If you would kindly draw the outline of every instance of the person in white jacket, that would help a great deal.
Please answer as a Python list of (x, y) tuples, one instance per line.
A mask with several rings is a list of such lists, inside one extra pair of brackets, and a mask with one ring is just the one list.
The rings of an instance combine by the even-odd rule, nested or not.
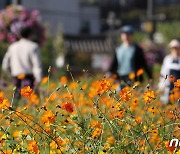
[(173, 81), (172, 83), (170, 80), (171, 75), (175, 80), (180, 79), (180, 44), (179, 40), (175, 39), (174, 39), (169, 43), (169, 47), (171, 51), (171, 53), (164, 58), (160, 73), (160, 78), (159, 85), (158, 85), (160, 90), (162, 93), (161, 97), (160, 95), (160, 101), (161, 99), (162, 103), (166, 104), (170, 103), (169, 96), (171, 91), (174, 87)]
[(20, 40), (10, 45), (4, 57), (2, 64), (2, 69), (5, 71), (9, 71), (13, 79), (13, 82), (16, 87), (18, 96), (20, 89), (26, 86), (30, 86), (32, 88), (36, 89), (42, 78), (42, 65), (40, 49), (38, 44), (32, 41), (31, 40), (32, 32), (31, 28), (27, 27), (26, 28), (22, 28), (21, 33)]

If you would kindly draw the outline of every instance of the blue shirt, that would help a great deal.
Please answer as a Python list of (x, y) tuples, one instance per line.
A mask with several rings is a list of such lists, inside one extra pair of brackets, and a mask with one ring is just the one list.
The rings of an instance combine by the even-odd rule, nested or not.
[(120, 76), (128, 75), (129, 74), (135, 71), (134, 56), (135, 51), (135, 47), (134, 45), (128, 46), (123, 45), (119, 46), (116, 50), (117, 59), (118, 63), (118, 69), (117, 71)]

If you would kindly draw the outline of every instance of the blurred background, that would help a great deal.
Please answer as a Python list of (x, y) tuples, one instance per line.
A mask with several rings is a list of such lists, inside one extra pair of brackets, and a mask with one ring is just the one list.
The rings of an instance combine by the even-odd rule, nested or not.
[[(38, 23), (41, 27), (36, 31), (37, 37), (36, 41), (41, 45), (44, 73), (46, 76), (49, 65), (53, 67), (52, 72), (56, 76), (65, 75), (66, 71), (66, 65), (69, 64), (74, 75), (81, 75), (83, 69), (87, 70), (94, 73), (103, 73), (107, 71), (112, 60), (112, 56), (115, 50), (115, 48), (120, 42), (120, 29), (124, 24), (132, 25), (135, 29), (135, 33), (134, 35), (135, 41), (143, 47), (148, 63), (154, 71), (157, 76), (164, 56), (168, 53), (168, 44), (171, 39), (180, 37), (180, 0), (48, 0), (0, 0), (0, 51), (0, 62), (1, 62), (9, 44), (15, 41), (15, 37), (12, 24), (21, 18), (25, 17), (31, 10), (31, 19), (35, 16)], [(20, 7), (24, 9), (20, 16), (18, 15), (17, 11), (11, 10), (12, 6)], [(7, 30), (5, 32), (4, 28), (5, 26)], [(13, 27), (18, 27), (17, 25)]]

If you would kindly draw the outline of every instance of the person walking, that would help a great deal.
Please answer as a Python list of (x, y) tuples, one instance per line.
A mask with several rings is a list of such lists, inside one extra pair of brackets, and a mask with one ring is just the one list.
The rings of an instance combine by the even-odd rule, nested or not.
[[(143, 69), (147, 74), (149, 78), (152, 78), (152, 74), (148, 67), (147, 63), (146, 62), (142, 48), (133, 42), (133, 38), (134, 30), (132, 26), (128, 25), (122, 27), (122, 31), (121, 36), (122, 44), (121, 44), (116, 48), (114, 57), (109, 71), (108, 74), (117, 74), (121, 84), (121, 88), (123, 88), (128, 82), (132, 82), (131, 81), (129, 78), (130, 73), (134, 72), (136, 74), (137, 71), (141, 69)], [(143, 80), (142, 75), (138, 77), (136, 75), (136, 81), (138, 78), (141, 82)]]
[(42, 65), (40, 49), (38, 44), (32, 41), (31, 42), (32, 35), (32, 31), (30, 27), (22, 28), (22, 29), (20, 33), (20, 40), (10, 45), (4, 57), (2, 64), (2, 70), (10, 72), (11, 75), (15, 86), (16, 87), (15, 98), (19, 99), (20, 97), (20, 89), (26, 86), (29, 86), (35, 90), (37, 89), (40, 82), (42, 78)]
[[(161, 102), (165, 104), (169, 104), (171, 102), (169, 98), (169, 97), (171, 93), (174, 88), (174, 82), (178, 79), (180, 79), (180, 41), (177, 39), (173, 39), (169, 44), (169, 46), (171, 53), (164, 57), (163, 63), (161, 67), (159, 83), (159, 89), (162, 94), (160, 98)], [(177, 96), (180, 97), (180, 92), (179, 90), (175, 92), (177, 92)]]

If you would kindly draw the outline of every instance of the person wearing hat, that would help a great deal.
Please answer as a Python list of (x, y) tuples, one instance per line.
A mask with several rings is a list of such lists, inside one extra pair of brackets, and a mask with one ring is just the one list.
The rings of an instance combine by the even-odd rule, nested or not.
[[(162, 102), (162, 103), (166, 104), (170, 103), (169, 96), (171, 92), (171, 91), (174, 87), (173, 81), (177, 81), (175, 80), (180, 79), (180, 41), (177, 39), (173, 39), (169, 44), (169, 46), (171, 53), (164, 57), (163, 63), (161, 67), (160, 76), (159, 85), (159, 89), (162, 93), (160, 99)], [(170, 78), (173, 78), (173, 80), (172, 82)]]
[[(129, 78), (129, 74), (132, 73), (136, 73), (138, 70), (143, 69), (147, 74), (149, 78), (152, 78), (152, 75), (150, 70), (146, 62), (142, 48), (133, 42), (133, 38), (134, 30), (132, 26), (127, 25), (123, 27), (122, 26), (122, 31), (121, 36), (122, 44), (121, 44), (116, 48), (114, 56), (110, 70), (107, 74), (107, 76), (109, 76), (113, 74), (117, 74), (118, 78), (120, 81), (121, 85), (121, 89), (129, 82), (130, 84), (131, 80)], [(138, 79), (141, 81), (143, 80), (142, 75), (136, 78), (137, 81)]]

